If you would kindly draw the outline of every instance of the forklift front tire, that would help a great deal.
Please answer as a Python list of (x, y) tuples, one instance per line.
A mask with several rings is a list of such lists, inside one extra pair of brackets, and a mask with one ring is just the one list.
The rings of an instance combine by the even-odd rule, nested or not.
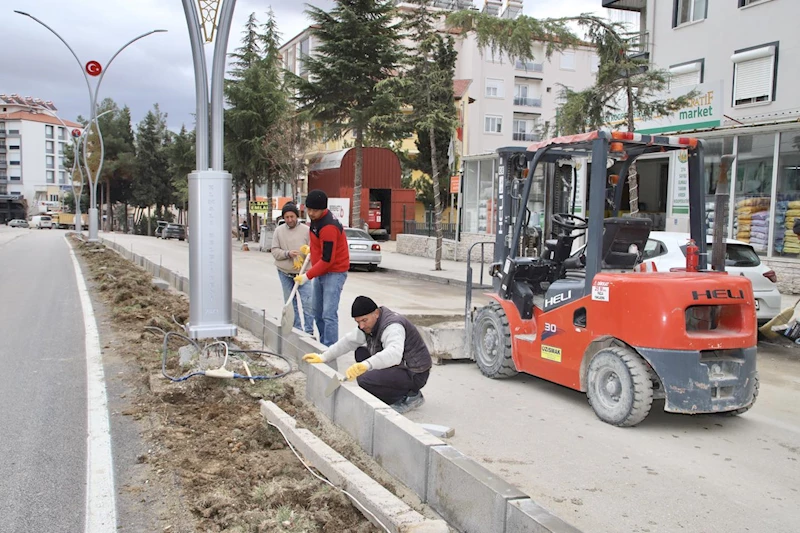
[(495, 379), (512, 377), (518, 373), (512, 357), (512, 345), (508, 320), (505, 312), (499, 304), (492, 302), (478, 311), (473, 328), (473, 348), (477, 365), (485, 376)]
[(598, 417), (605, 422), (619, 427), (632, 427), (643, 421), (649, 413), (653, 399), (653, 385), (647, 368), (640, 356), (628, 348), (619, 346), (612, 346), (599, 351), (589, 364), (587, 384), (587, 395), (589, 403)]

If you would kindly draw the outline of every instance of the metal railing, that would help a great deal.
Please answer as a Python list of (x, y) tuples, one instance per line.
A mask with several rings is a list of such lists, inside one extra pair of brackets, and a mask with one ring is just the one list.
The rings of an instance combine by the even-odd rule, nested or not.
[[(434, 223), (423, 223), (412, 220), (404, 220), (403, 227), (403, 232), (407, 234), (419, 235), (433, 237), (436, 235)], [(455, 240), (457, 223), (441, 223), (443, 238), (448, 239)]]
[(526, 61), (516, 60), (515, 65), (515, 69), (524, 71), (541, 73), (543, 70), (543, 64), (530, 61)]
[(542, 107), (542, 102), (541, 98), (516, 97), (514, 97), (514, 105), (519, 106), (538, 107)]
[(540, 139), (536, 133), (526, 133), (514, 132), (512, 136), (515, 141), (537, 141)]

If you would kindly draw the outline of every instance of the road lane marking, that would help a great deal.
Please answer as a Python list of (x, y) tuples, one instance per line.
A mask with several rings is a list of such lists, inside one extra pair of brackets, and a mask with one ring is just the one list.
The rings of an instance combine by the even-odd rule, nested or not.
[(112, 533), (116, 531), (116, 518), (115, 495), (109, 419), (107, 405), (107, 399), (98, 330), (91, 302), (80, 265), (70, 244), (67, 242), (74, 266), (85, 326), (85, 342), (87, 369), (87, 448), (85, 533)]

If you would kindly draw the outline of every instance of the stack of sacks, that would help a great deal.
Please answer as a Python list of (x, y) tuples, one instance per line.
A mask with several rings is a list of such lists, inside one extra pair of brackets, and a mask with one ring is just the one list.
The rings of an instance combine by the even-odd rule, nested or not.
[(786, 230), (785, 226), (786, 214), (789, 202), (785, 200), (776, 202), (775, 225), (774, 250), (779, 253), (783, 252), (785, 242), (784, 241)]
[(800, 241), (797, 236), (793, 231), (794, 222), (796, 218), (800, 218), (800, 201), (796, 200), (787, 202), (787, 209), (785, 213), (785, 221), (784, 226), (785, 230), (784, 237), (783, 254), (800, 254)]
[(751, 218), (750, 235), (750, 243), (757, 252), (766, 252), (767, 250), (769, 227), (769, 211), (760, 211), (753, 214)]
[(770, 202), (770, 197), (755, 197), (743, 199), (737, 202), (736, 207), (738, 226), (736, 234), (736, 238), (744, 242), (750, 242), (751, 234), (751, 226), (753, 214), (769, 208)]

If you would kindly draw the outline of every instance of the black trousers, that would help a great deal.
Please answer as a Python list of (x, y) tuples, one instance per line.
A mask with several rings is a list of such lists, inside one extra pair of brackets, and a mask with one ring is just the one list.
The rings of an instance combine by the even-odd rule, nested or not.
[[(407, 394), (418, 392), (427, 382), (430, 371), (426, 371), (422, 373), (414, 373), (405, 367), (394, 366), (386, 369), (371, 370), (357, 378), (358, 385), (385, 403), (391, 405), (403, 399)], [(355, 362), (362, 362), (371, 356), (366, 347), (360, 347), (355, 350)]]

